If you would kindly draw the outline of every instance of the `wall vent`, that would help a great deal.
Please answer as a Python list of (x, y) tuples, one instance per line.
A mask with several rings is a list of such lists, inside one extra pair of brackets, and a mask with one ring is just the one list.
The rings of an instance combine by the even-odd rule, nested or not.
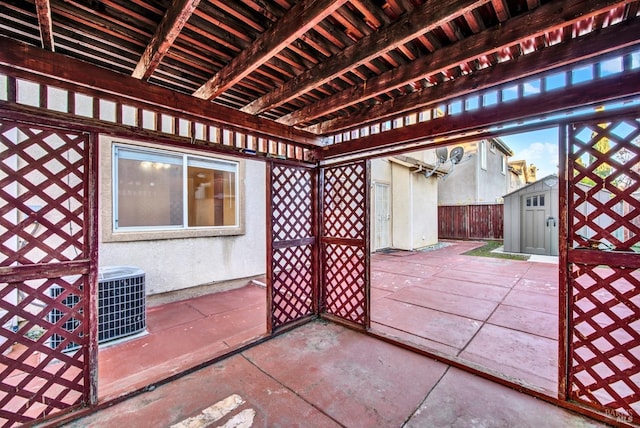
[[(102, 343), (132, 335), (144, 331), (146, 326), (145, 272), (136, 267), (126, 266), (100, 267), (98, 274), (98, 342)], [(80, 302), (80, 297), (70, 294), (61, 302), (66, 306), (72, 308)], [(64, 323), (63, 328), (68, 331), (74, 331), (79, 325), (79, 321), (71, 318)], [(49, 314), (49, 321), (56, 324), (64, 315), (61, 311), (54, 309)], [(65, 339), (59, 335), (55, 334), (51, 336), (50, 345), (53, 349), (60, 346)], [(58, 286), (50, 288), (51, 296), (55, 298), (61, 295), (64, 289)], [(74, 343), (70, 343), (65, 346), (65, 351), (71, 351), (77, 349), (79, 345)]]

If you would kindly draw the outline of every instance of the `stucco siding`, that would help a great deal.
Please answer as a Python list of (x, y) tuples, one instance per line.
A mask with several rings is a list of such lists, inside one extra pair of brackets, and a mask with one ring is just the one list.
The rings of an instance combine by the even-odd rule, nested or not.
[(265, 163), (251, 160), (244, 161), (243, 172), (240, 176), (240, 184), (243, 197), (241, 202), (242, 233), (225, 236), (206, 236), (145, 240), (134, 240), (123, 242), (112, 241), (104, 238), (109, 236), (111, 204), (111, 159), (108, 155), (110, 149), (108, 140), (101, 139), (101, 155), (99, 208), (101, 213), (99, 224), (101, 232), (99, 248), (99, 266), (132, 265), (140, 268), (146, 272), (146, 290), (148, 295), (168, 292), (203, 285), (219, 283), (220, 288), (228, 287), (227, 282), (242, 278), (246, 278), (264, 274), (266, 270), (266, 228), (264, 215), (266, 200), (265, 177)]

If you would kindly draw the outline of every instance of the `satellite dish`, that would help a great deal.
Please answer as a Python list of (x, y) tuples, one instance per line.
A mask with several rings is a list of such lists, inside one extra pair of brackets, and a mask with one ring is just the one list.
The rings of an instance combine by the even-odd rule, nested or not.
[(451, 150), (451, 152), (449, 158), (453, 165), (458, 164), (461, 160), (464, 154), (464, 150), (463, 147), (456, 147)]
[(437, 148), (436, 149), (436, 156), (439, 163), (443, 163), (447, 161), (448, 153), (448, 149), (445, 147), (439, 147)]

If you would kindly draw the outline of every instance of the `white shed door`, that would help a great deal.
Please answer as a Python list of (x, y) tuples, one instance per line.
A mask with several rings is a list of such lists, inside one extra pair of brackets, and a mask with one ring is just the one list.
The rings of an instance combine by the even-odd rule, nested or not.
[(530, 194), (522, 197), (522, 252), (530, 254), (551, 255), (551, 231), (556, 227), (556, 219), (551, 218), (550, 209), (550, 192), (543, 192), (538, 194)]

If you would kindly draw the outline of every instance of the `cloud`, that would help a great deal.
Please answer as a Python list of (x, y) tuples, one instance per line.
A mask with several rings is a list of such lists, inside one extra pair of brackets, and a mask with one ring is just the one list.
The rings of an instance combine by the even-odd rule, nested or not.
[(526, 160), (528, 165), (533, 163), (539, 170), (538, 177), (542, 177), (550, 174), (557, 173), (558, 159), (558, 147), (556, 143), (542, 142), (535, 142), (530, 144), (530, 145), (519, 150), (510, 158), (513, 160)]

